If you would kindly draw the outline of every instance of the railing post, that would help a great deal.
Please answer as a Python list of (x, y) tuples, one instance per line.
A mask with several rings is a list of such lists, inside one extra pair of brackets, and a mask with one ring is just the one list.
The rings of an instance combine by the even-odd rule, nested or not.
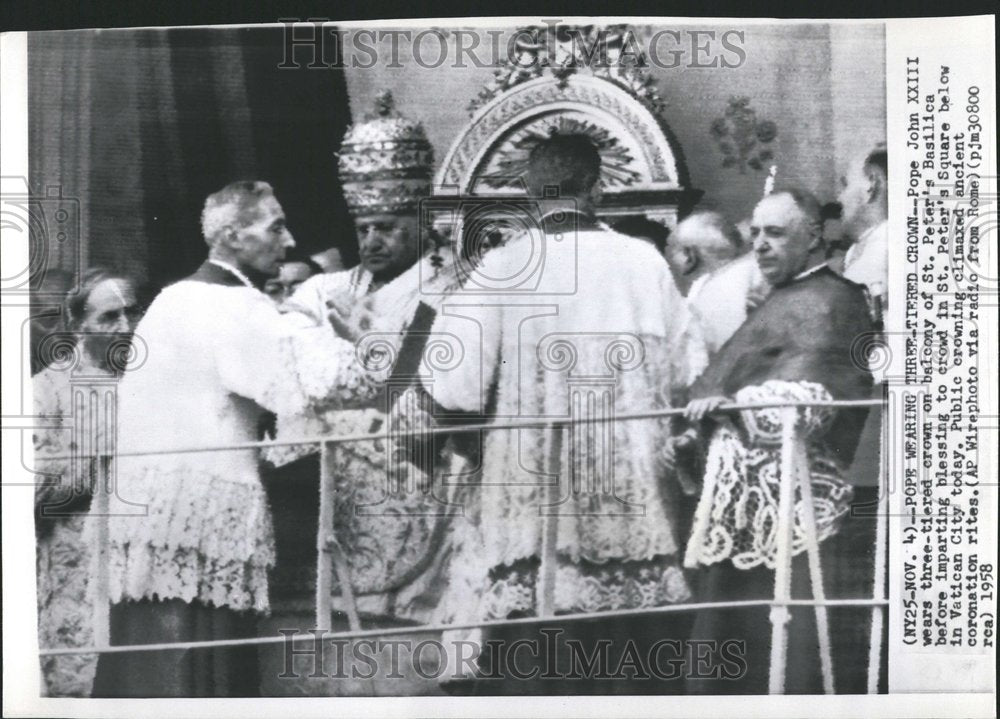
[(95, 554), (92, 598), (93, 596), (93, 643), (96, 648), (103, 649), (110, 646), (110, 583), (109, 548), (110, 494), (112, 490), (110, 483), (111, 456), (96, 456), (91, 461), (97, 475), (92, 500), (91, 520), (96, 522), (93, 550)]
[(332, 617), (333, 563), (332, 552), (334, 474), (335, 446), (328, 441), (321, 444), (319, 491), (319, 512), (317, 532), (317, 568), (315, 629), (320, 630), (332, 630)]
[(791, 546), (794, 508), (793, 493), (795, 466), (795, 451), (794, 444), (798, 413), (797, 407), (787, 407), (782, 410), (781, 466), (780, 470), (779, 501), (777, 523), (775, 580), (774, 601), (769, 615), (772, 626), (769, 685), (769, 694), (784, 694), (787, 652), (788, 623), (790, 618), (789, 602), (791, 591)]
[(555, 613), (555, 589), (558, 563), (557, 556), (558, 528), (559, 515), (557, 510), (561, 487), (562, 445), (565, 426), (559, 422), (550, 427), (550, 438), (546, 466), (546, 471), (549, 481), (545, 488), (545, 496), (540, 506), (542, 513), (542, 540), (539, 575), (537, 586), (538, 617), (549, 617)]
[(349, 568), (335, 533), (334, 518), (336, 445), (332, 442), (325, 442), (321, 445), (320, 478), (319, 486), (320, 504), (317, 537), (316, 623), (315, 629), (332, 630), (332, 595), (334, 574), (338, 578), (351, 632), (361, 630), (360, 620), (355, 601)]
[[(802, 506), (808, 562), (813, 599), (821, 602), (826, 600), (813, 501), (812, 484), (804, 440), (796, 432), (794, 436), (795, 466), (794, 470), (799, 486)], [(818, 603), (815, 607), (815, 614), (820, 655), (824, 693), (834, 694), (834, 676), (830, 646), (827, 607)]]

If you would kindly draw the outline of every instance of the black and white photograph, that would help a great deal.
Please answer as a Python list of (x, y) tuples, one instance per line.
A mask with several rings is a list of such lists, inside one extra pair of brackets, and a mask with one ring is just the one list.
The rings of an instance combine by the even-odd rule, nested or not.
[(997, 196), (993, 62), (993, 17), (940, 19), (971, 34), (922, 50), (933, 21), (550, 18), (354, 22), (290, 17), (259, 25), (85, 29), (5, 34), (4, 148), (22, 146), (20, 173), (5, 159), (0, 200), (4, 231), (4, 525), (4, 581), (4, 635), (16, 625), (21, 649), (5, 639), (5, 676), (14, 657), (24, 715), (75, 715), (89, 706), (177, 717), (172, 699), (228, 699), (233, 712), (296, 715), (309, 699), (427, 701), (394, 711), (580, 712), (587, 704), (530, 704), (560, 697), (619, 712), (638, 696), (673, 715), (695, 697), (763, 702), (768, 695), (892, 695), (926, 691), (970, 693), (966, 716), (989, 715), (995, 690)]

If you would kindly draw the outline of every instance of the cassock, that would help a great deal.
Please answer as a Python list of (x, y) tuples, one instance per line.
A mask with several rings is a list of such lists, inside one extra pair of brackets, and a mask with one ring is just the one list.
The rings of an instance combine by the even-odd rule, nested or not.
[(689, 599), (689, 589), (679, 565), (672, 477), (660, 452), (670, 433), (669, 423), (661, 421), (615, 421), (615, 415), (671, 408), (674, 394), (687, 386), (708, 360), (700, 339), (683, 334), (692, 328), (667, 264), (648, 242), (619, 234), (583, 215), (566, 214), (565, 222), (549, 217), (542, 233), (526, 234), (488, 252), (461, 291), (447, 299), (431, 335), (452, 345), (452, 363), (427, 371), (422, 382), (437, 404), (445, 409), (489, 414), (494, 421), (583, 419), (583, 424), (565, 429), (559, 446), (546, 428), (489, 431), (484, 439), (481, 475), (465, 506), (466, 519), (456, 529), (459, 560), (453, 562), (449, 590), (440, 610), (442, 621), (469, 621), (535, 615), (539, 607), (539, 570), (544, 528), (555, 521), (556, 570), (552, 610), (563, 613), (661, 606)]
[[(209, 260), (192, 276), (161, 291), (137, 327), (133, 342), (138, 359), (119, 387), (120, 429), (118, 449), (123, 453), (185, 448), (208, 448), (256, 441), (262, 412), (300, 412), (318, 402), (352, 401), (362, 394), (374, 395), (381, 377), (359, 365), (353, 345), (337, 337), (329, 326), (302, 329), (288, 323), (249, 278), (225, 263)], [(122, 456), (114, 463), (118, 491), (111, 501), (109, 560), (112, 644), (214, 639), (255, 635), (256, 616), (269, 610), (268, 571), (275, 559), (271, 515), (258, 472), (258, 451), (247, 449)], [(256, 694), (255, 652), (230, 649), (106, 654), (101, 659), (94, 693), (101, 696), (228, 696)]]
[[(737, 403), (868, 399), (872, 378), (863, 362), (851, 354), (855, 340), (873, 329), (863, 288), (821, 265), (804, 272), (789, 283), (774, 290), (719, 351), (692, 389), (692, 397), (729, 396)], [(684, 561), (689, 568), (699, 568), (699, 602), (773, 598), (780, 468), (781, 408), (745, 410), (729, 418), (705, 420), (708, 444), (703, 487)], [(840, 562), (835, 538), (839, 531), (852, 535), (847, 541), (870, 536), (875, 521), (869, 517), (853, 521), (844, 531), (854, 492), (844, 475), (851, 462), (867, 410), (813, 407), (800, 410), (801, 431), (805, 434), (819, 542), (823, 543), (828, 596), (847, 587), (838, 574), (851, 568)], [(699, 611), (693, 632), (694, 639), (746, 641), (746, 673), (737, 679), (689, 678), (690, 691), (712, 693), (750, 693), (766, 691), (769, 665), (770, 625), (766, 608)], [(788, 692), (821, 691), (816, 629), (811, 609), (794, 612), (790, 631)], [(793, 527), (793, 598), (810, 598), (801, 502), (797, 496)], [(849, 558), (845, 562), (869, 566), (872, 552)]]

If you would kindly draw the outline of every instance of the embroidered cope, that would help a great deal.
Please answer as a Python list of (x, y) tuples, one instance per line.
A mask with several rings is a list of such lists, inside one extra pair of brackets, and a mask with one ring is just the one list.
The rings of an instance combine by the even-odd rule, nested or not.
[[(437, 575), (446, 534), (447, 490), (399, 454), (399, 447), (368, 441), (337, 444), (335, 451), (334, 533), (344, 550), (359, 611), (369, 615), (391, 615), (418, 620), (425, 619), (441, 586)], [(327, 325), (328, 301), (349, 306), (369, 297), (375, 324), (358, 345), (379, 348), (385, 355), (381, 365), (387, 374), (394, 366), (405, 334), (422, 302), (435, 309), (454, 275), (449, 266), (435, 268), (427, 255), (398, 277), (373, 292), (371, 273), (360, 266), (348, 271), (313, 276), (282, 306), (288, 321), (305, 328)], [(412, 389), (400, 385), (376, 396), (364, 395), (351, 402), (316, 403), (299, 411), (277, 413), (277, 438), (306, 435), (352, 435), (396, 429), (416, 429), (430, 427), (430, 418)], [(318, 451), (316, 446), (269, 447), (264, 456), (277, 467)], [(340, 578), (335, 576), (333, 593), (340, 597)]]
[[(68, 459), (37, 461), (36, 470), (47, 475), (40, 478), (35, 493), (36, 521), (36, 554), (39, 645), (44, 648), (86, 647), (93, 643), (93, 605), (88, 599), (91, 550), (86, 538), (87, 510), (95, 479), (91, 460), (82, 455), (113, 449), (113, 434), (107, 432), (113, 419), (113, 405), (103, 404), (108, 394), (113, 396), (115, 381), (106, 371), (97, 369), (85, 354), (77, 367), (47, 367), (32, 378), (35, 415), (44, 418), (44, 427), (37, 429), (32, 437), (36, 454), (72, 456)], [(90, 696), (97, 665), (97, 655), (47, 656), (41, 659), (43, 693), (47, 696)]]

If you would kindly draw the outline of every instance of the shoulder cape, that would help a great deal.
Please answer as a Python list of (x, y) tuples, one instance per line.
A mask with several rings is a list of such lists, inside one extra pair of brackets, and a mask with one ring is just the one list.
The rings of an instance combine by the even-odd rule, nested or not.
[[(762, 384), (768, 380), (807, 381), (822, 384), (835, 399), (869, 399), (872, 377), (862, 358), (853, 356), (852, 348), (857, 340), (874, 331), (863, 287), (841, 277), (825, 267), (798, 280), (774, 290), (720, 349), (705, 371), (692, 386), (690, 397), (731, 396), (744, 387)], [(840, 412), (826, 439), (848, 461), (867, 413), (862, 409)]]

